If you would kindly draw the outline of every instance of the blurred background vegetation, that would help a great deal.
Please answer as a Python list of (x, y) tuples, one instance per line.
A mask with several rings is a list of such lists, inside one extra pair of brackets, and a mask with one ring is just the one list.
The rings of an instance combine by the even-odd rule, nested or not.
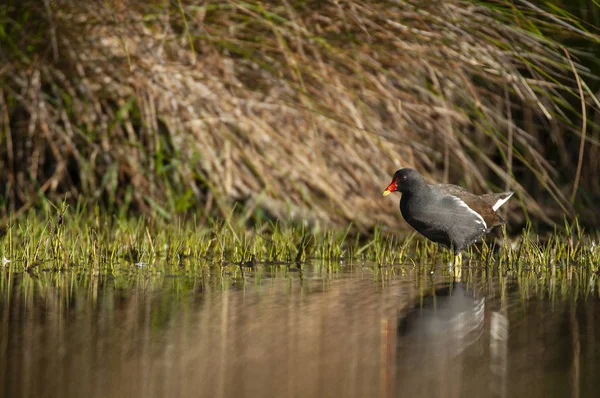
[(476, 192), (514, 190), (517, 194), (508, 207), (514, 228), (531, 219), (540, 228), (578, 215), (585, 226), (600, 227), (600, 173), (599, 87), (600, 56), (599, 7), (595, 1), (544, 2), (512, 1), (270, 1), (106, 0), (100, 3), (65, 0), (3, 0), (0, 11), (0, 216), (4, 218), (45, 206), (48, 200), (91, 205), (116, 215), (143, 214), (166, 218), (193, 213), (209, 218), (228, 215), (234, 207), (244, 220), (275, 218), (302, 220), (321, 225), (352, 225), (366, 232), (379, 223), (394, 227), (401, 225), (397, 196), (385, 199), (380, 196), (396, 168), (410, 166), (418, 169), (431, 181), (458, 183)]

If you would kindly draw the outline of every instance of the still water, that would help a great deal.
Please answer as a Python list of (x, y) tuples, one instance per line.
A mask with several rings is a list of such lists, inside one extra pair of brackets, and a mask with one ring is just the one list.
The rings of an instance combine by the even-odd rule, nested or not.
[(259, 267), (254, 271), (224, 270), (223, 275), (202, 271), (186, 272), (151, 266), (140, 269), (124, 264), (115, 277), (100, 274), (40, 272), (36, 275), (0, 270), (0, 397), (448, 397), (596, 397), (600, 384), (600, 307), (598, 274), (582, 272), (576, 266), (556, 272), (527, 271), (499, 276), (476, 267), (465, 268), (458, 282), (442, 267), (431, 276), (428, 269), (411, 266), (377, 267), (367, 264), (322, 264), (315, 261), (300, 272), (279, 267)]

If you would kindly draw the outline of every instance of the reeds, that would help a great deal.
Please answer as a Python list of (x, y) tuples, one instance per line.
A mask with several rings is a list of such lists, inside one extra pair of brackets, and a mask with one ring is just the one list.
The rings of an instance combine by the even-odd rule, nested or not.
[[(595, 45), (599, 35), (565, 15), (524, 2), (351, 2), (272, 2), (116, 1), (94, 2), (9, 0), (0, 18), (0, 110), (0, 183), (7, 188), (0, 195), (3, 212), (22, 214), (30, 207), (43, 206), (44, 200), (97, 203), (108, 213), (138, 212), (171, 220), (177, 213), (198, 212), (202, 223), (212, 216), (226, 217), (237, 202), (243, 218), (309, 220), (312, 225), (351, 225), (364, 232), (379, 224), (394, 226), (400, 218), (395, 202), (378, 198), (395, 168), (412, 165), (438, 181), (458, 183), (478, 192), (508, 188), (518, 192), (510, 215), (515, 224), (532, 218), (549, 222), (579, 214), (589, 225), (600, 225), (594, 204), (600, 195), (596, 157), (600, 141), (595, 114), (597, 107), (588, 84), (595, 77), (584, 65), (590, 54), (571, 51), (552, 37), (574, 39)], [(227, 250), (217, 240), (210, 250)]]

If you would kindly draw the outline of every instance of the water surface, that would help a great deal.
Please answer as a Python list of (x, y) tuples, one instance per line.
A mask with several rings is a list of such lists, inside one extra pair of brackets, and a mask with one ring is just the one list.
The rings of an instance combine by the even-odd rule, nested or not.
[(13, 273), (7, 268), (0, 271), (0, 397), (32, 397), (389, 397), (410, 396), (433, 397), (597, 397), (600, 369), (600, 304), (597, 275), (573, 267), (557, 272), (521, 272), (498, 277), (495, 272), (474, 267), (464, 269), (459, 283), (442, 267), (430, 276), (428, 267), (396, 266), (379, 269), (369, 264), (314, 264), (305, 265), (302, 272), (281, 267), (261, 267), (241, 273), (225, 268), (222, 275), (213, 269), (183, 272), (168, 267), (123, 265), (116, 270), (119, 277), (87, 272), (63, 272)]

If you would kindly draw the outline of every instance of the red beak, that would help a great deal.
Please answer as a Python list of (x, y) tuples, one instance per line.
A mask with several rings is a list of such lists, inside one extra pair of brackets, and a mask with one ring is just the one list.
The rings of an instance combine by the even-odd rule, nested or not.
[(383, 193), (383, 196), (386, 196), (393, 192), (395, 192), (397, 189), (396, 179), (394, 179), (388, 186)]

